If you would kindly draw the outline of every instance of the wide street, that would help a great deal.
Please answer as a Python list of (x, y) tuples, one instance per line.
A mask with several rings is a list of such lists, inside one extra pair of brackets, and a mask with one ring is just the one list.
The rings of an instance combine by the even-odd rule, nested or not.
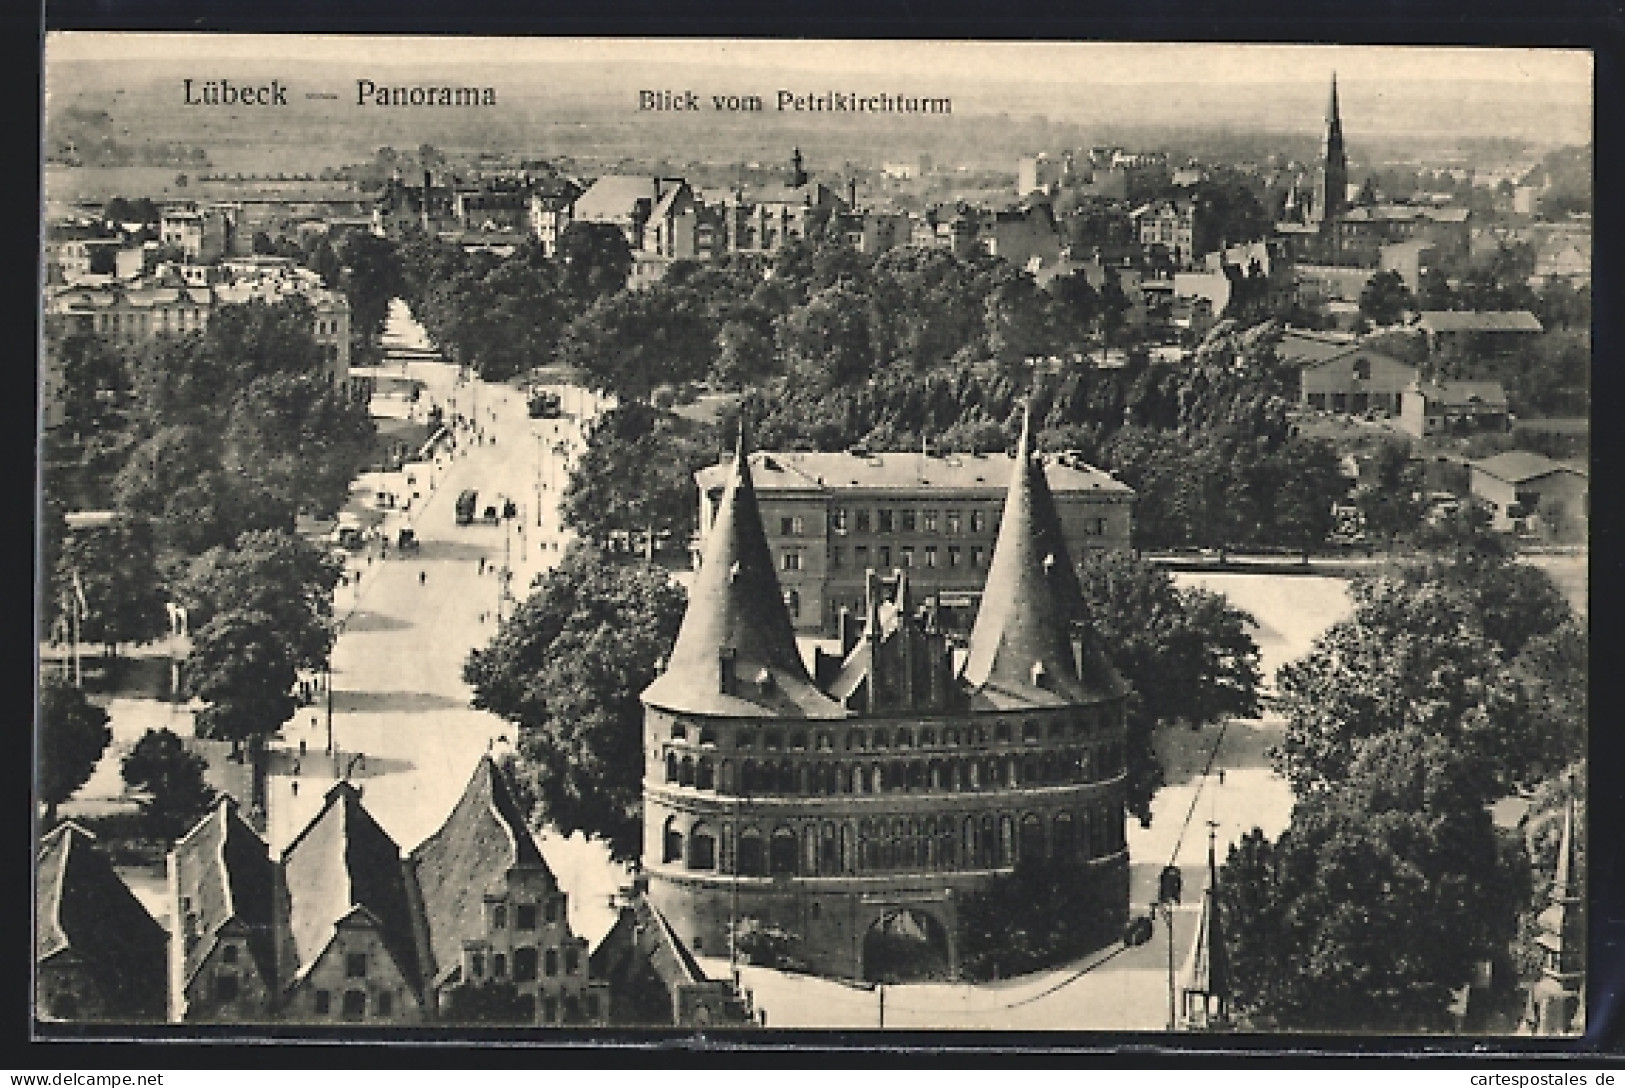
[[(336, 773), (360, 784), (368, 808), (405, 852), (437, 828), (449, 812), (483, 751), (503, 745), (513, 727), (493, 715), (473, 709), (460, 671), (469, 651), (487, 642), (496, 629), (500, 599), (500, 570), (506, 558), (513, 570), (512, 593), (522, 599), (533, 576), (558, 562), (566, 544), (556, 516), (556, 497), (566, 477), (565, 459), (553, 447), (581, 441), (578, 420), (530, 420), (519, 391), (476, 381), (458, 384), (456, 367), (424, 358), (422, 332), (398, 305), (386, 330), (385, 349), (416, 349), (402, 365), (389, 360), (385, 369), (423, 383), (416, 406), (403, 397), (375, 397), (372, 410), (379, 415), (425, 414), (434, 403), (473, 422), (457, 434), (456, 449), (438, 449), (434, 461), (408, 465), (401, 473), (364, 475), (352, 489), (351, 508), (388, 538), (387, 556), (376, 542), (348, 559), (347, 583), (338, 589), (334, 609), (343, 626), (332, 658), (332, 758), (327, 753), (327, 705), (324, 699), (299, 712), (282, 732), (268, 785), (268, 836), (273, 852), (283, 849), (318, 809)], [(624, 880), (595, 845), (546, 834), (543, 851), (572, 895), (571, 922), (592, 941), (613, 923), (606, 898)], [(457, 526), (454, 515), (455, 498), (465, 487), (479, 491), (479, 511), (510, 498), (522, 511), (511, 524)], [(421, 543), (419, 552), (402, 554), (395, 544), (398, 529), (410, 525)], [(566, 412), (596, 411), (595, 399), (572, 390), (566, 398)], [(380, 506), (381, 492), (393, 492), (396, 507)]]

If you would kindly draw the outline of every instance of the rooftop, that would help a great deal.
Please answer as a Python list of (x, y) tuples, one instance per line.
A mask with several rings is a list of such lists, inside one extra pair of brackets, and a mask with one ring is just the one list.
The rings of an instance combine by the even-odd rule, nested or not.
[[(1002, 494), (1008, 487), (1015, 460), (1002, 452), (995, 454), (890, 452), (885, 453), (761, 452), (750, 454), (751, 476), (758, 492), (813, 491), (836, 492), (851, 488), (888, 491), (916, 491), (926, 487), (936, 493), (953, 492), (977, 496)], [(1056, 493), (1099, 492), (1132, 495), (1132, 489), (1102, 470), (1078, 461), (1044, 458), (1044, 474), (1050, 490)], [(730, 470), (730, 463), (705, 467), (695, 474), (700, 487), (708, 490), (722, 486)]]
[(1559, 462), (1537, 453), (1522, 451), (1509, 451), (1484, 460), (1472, 462), (1473, 468), (1503, 481), (1515, 484), (1542, 477), (1557, 472), (1569, 472), (1581, 475), (1588, 475), (1583, 467), (1569, 462)]
[(1419, 326), (1431, 333), (1480, 332), (1505, 332), (1538, 333), (1544, 331), (1540, 321), (1529, 311), (1423, 311), (1418, 322)]
[(234, 801), (223, 797), (218, 806), (177, 843), (174, 850), (177, 891), (187, 908), (176, 926), (185, 936), (184, 978), (189, 982), (213, 950), (219, 930), (234, 919), (247, 929), (247, 946), (264, 979), (274, 979), (274, 946), (271, 911), (275, 872), (264, 840), (239, 817)]

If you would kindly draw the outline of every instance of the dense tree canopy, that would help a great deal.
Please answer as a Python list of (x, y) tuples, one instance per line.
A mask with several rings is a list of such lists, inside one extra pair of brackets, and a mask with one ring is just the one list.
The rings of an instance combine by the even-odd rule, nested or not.
[(659, 663), (670, 651), (686, 604), (684, 594), (659, 567), (617, 564), (595, 549), (572, 549), (558, 568), (540, 577), (530, 597), (506, 620), (488, 647), (471, 652), (463, 675), (474, 690), (474, 704), (519, 726), (517, 771), (527, 793), (539, 800), (538, 815), (568, 834), (578, 830), (606, 842), (616, 859), (635, 859), (641, 851), (642, 707), (638, 696), (658, 673)]
[(277, 731), (292, 715), (297, 705), (292, 693), (297, 679), (297, 657), (278, 627), (274, 616), (260, 610), (236, 610), (221, 613), (192, 630), (193, 646), (183, 665), (183, 682), (186, 693), (207, 703), (195, 715), (200, 735), (215, 739), (256, 744)]
[(36, 772), (40, 799), (46, 804), (46, 822), (54, 822), (57, 806), (68, 799), (87, 781), (112, 739), (109, 716), (103, 708), (89, 702), (83, 691), (70, 680), (57, 674), (41, 677)]
[(205, 779), (207, 760), (187, 750), (181, 738), (168, 729), (148, 729), (121, 763), (121, 772), (127, 786), (144, 794), (141, 806), (143, 816), (156, 837), (171, 842), (183, 836), (214, 803), (216, 795)]
[(189, 609), (189, 623), (195, 628), (205, 627), (214, 618), (232, 613), (255, 612), (270, 616), (291, 657), (303, 668), (320, 668), (326, 661), (334, 639), (332, 594), (340, 573), (340, 564), (321, 550), (288, 532), (263, 530), (243, 533), (230, 548), (216, 546), (195, 559), (176, 589), (177, 598)]
[(657, 284), (647, 289), (607, 296), (596, 302), (566, 327), (560, 336), (556, 356), (558, 363), (578, 369), (591, 387), (627, 399), (646, 400), (657, 385), (697, 380), (707, 376), (716, 351), (716, 330), (709, 319), (702, 297), (690, 289)]
[(623, 404), (594, 420), (585, 449), (572, 470), (561, 510), (564, 521), (582, 536), (603, 547), (614, 537), (644, 537), (648, 543), (663, 536), (684, 545), (694, 530), (698, 504), (692, 473), (717, 459), (715, 437), (706, 429), (638, 401)]
[(1103, 553), (1086, 558), (1081, 567), (1081, 580), (1092, 623), (1117, 670), (1134, 690), (1129, 709), (1128, 776), (1128, 808), (1148, 824), (1151, 798), (1162, 782), (1162, 771), (1151, 743), (1152, 733), (1159, 724), (1186, 723), (1194, 727), (1230, 716), (1251, 716), (1257, 714), (1258, 648), (1247, 629), (1252, 618), (1209, 590), (1177, 588), (1165, 570), (1124, 554)]
[(62, 603), (83, 596), (80, 637), (83, 642), (104, 643), (110, 656), (121, 642), (147, 642), (166, 631), (165, 596), (161, 586), (152, 529), (141, 519), (123, 519), (105, 526), (70, 530), (62, 541), (51, 583), (52, 595), (58, 607), (69, 607)]

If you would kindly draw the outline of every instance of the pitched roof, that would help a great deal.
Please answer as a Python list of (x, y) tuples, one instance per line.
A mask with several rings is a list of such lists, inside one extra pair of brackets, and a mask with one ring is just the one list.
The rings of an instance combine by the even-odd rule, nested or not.
[(631, 217), (639, 200), (653, 202), (656, 196), (656, 185), (654, 179), (648, 176), (605, 175), (593, 182), (577, 200), (573, 212), (574, 219), (597, 220), (627, 218)]
[[(800, 491), (838, 491), (850, 488), (906, 491), (928, 488), (935, 494), (959, 493), (968, 496), (992, 496), (1008, 490), (1013, 461), (1003, 454), (889, 452), (860, 454), (849, 452), (756, 452), (749, 456), (754, 488), (761, 492)], [(1044, 475), (1052, 493), (1105, 492), (1132, 494), (1132, 489), (1104, 471), (1078, 461), (1054, 459), (1044, 463)], [(704, 467), (695, 474), (696, 483), (705, 491), (723, 485), (731, 472), (731, 463)]]
[(1522, 451), (1508, 451), (1480, 461), (1472, 462), (1473, 468), (1501, 480), (1511, 483), (1519, 483), (1558, 472), (1571, 472), (1584, 476), (1586, 472), (1574, 465), (1553, 460), (1537, 453)]
[(1501, 383), (1493, 381), (1462, 381), (1453, 380), (1446, 382), (1419, 382), (1416, 389), (1425, 399), (1426, 404), (1463, 407), (1476, 402), (1505, 408), (1507, 404), (1507, 398)]
[(274, 943), (272, 906), (275, 883), (274, 868), (266, 843), (239, 815), (235, 801), (223, 797), (218, 805), (175, 845), (174, 862), (177, 890), (185, 909), (177, 912), (177, 938), (184, 941), (184, 981), (189, 983), (215, 946), (218, 932), (234, 919), (247, 930), (247, 946), (263, 979), (274, 980)]
[(425, 973), (435, 979), (460, 964), (462, 941), (484, 933), (483, 900), (486, 894), (506, 891), (507, 873), (515, 867), (535, 867), (550, 873), (504, 776), (489, 753), (482, 755), (462, 795), (442, 825), (411, 852), (428, 927), (434, 967)]
[(1072, 624), (1085, 618), (1085, 607), (1043, 471), (1030, 454), (1030, 427), (1025, 420), (980, 608), (974, 623), (961, 676), (974, 695), (999, 708), (1022, 704), (1043, 706), (1095, 701), (1118, 694), (1112, 677), (1097, 667), (1080, 676), (1072, 642)]
[(334, 938), (338, 925), (360, 910), (377, 924), (384, 942), (411, 986), (418, 987), (420, 976), (410, 897), (399, 848), (360, 803), (360, 791), (347, 780), (341, 780), (329, 790), (322, 809), (283, 852), (282, 867), (288, 906), (288, 921), (295, 959), (295, 977), (283, 981), (284, 989), (310, 970)]
[(1342, 354), (1357, 346), (1357, 342), (1347, 336), (1307, 330), (1289, 329), (1284, 331), (1277, 347), (1277, 354), (1281, 359), (1291, 362), (1303, 362), (1311, 364)]
[[(692, 588), (678, 636), (665, 671), (641, 694), (644, 703), (675, 711), (725, 716), (844, 717), (845, 710), (814, 687), (796, 645), (792, 623), (775, 574), (755, 494), (750, 467), (741, 440)], [(721, 682), (722, 655), (732, 655), (734, 682)]]
[(36, 882), (36, 964), (60, 956), (76, 957), (96, 982), (110, 1017), (162, 1018), (167, 1006), (167, 935), (117, 875), (108, 859), (93, 846), (94, 836), (70, 820), (48, 833), (39, 844)]
[(1544, 330), (1537, 317), (1528, 311), (1422, 311), (1418, 324), (1427, 331), (1435, 333), (1472, 332), (1509, 332), (1538, 333)]

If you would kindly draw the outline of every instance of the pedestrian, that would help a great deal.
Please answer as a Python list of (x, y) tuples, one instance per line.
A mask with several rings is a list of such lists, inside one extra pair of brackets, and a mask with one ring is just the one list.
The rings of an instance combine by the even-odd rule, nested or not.
[(291, 787), (291, 792), (293, 796), (297, 796), (299, 785), (297, 779), (291, 781), (290, 785)]
[(419, 577), (420, 586), (426, 585), (426, 571), (420, 570)]
[(302, 738), (299, 742), (299, 753), (302, 758), (306, 753), (306, 740)]
[(478, 571), (482, 576), (484, 573), (486, 563), (484, 557), (480, 557), (478, 560)]

